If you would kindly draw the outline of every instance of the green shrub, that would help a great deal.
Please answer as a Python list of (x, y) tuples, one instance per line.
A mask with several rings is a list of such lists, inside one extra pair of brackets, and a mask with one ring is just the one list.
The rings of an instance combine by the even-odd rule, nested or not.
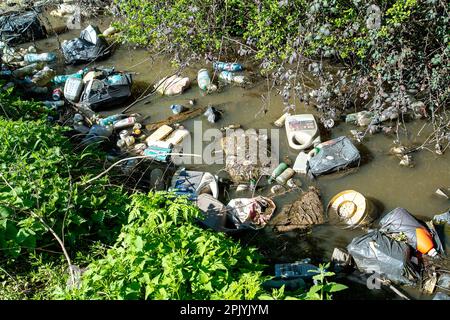
[(254, 249), (245, 249), (224, 234), (202, 229), (195, 224), (195, 218), (199, 216), (199, 211), (185, 199), (166, 193), (160, 192), (147, 195), (133, 195), (129, 222), (124, 226), (115, 246), (108, 251), (105, 257), (91, 263), (82, 278), (82, 285), (80, 290), (67, 293), (66, 298), (95, 299), (254, 299), (261, 290), (260, 284), (264, 279), (261, 273), (263, 267), (259, 262), (259, 256)]
[(16, 257), (25, 249), (33, 249), (57, 245), (52, 236), (37, 217), (41, 218), (64, 240), (66, 247), (81, 246), (82, 240), (91, 239), (101, 240), (107, 243), (115, 240), (121, 224), (126, 218), (125, 206), (128, 199), (122, 188), (108, 185), (107, 177), (85, 186), (81, 183), (90, 175), (99, 171), (98, 162), (99, 154), (89, 150), (81, 154), (75, 154), (69, 139), (63, 135), (65, 129), (61, 127), (52, 127), (44, 121), (11, 121), (0, 118), (0, 248), (0, 256)]

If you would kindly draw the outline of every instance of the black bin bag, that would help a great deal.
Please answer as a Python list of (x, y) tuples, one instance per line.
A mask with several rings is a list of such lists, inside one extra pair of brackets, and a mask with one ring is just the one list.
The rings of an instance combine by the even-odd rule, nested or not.
[(77, 38), (63, 42), (61, 46), (67, 64), (78, 64), (105, 59), (107, 57), (111, 54), (107, 41), (102, 37), (98, 27), (90, 25), (80, 32), (80, 38)]
[(0, 16), (0, 40), (9, 45), (15, 44), (19, 44), (45, 38), (47, 34), (44, 26), (40, 22), (37, 12), (31, 11), (21, 13), (14, 13)]
[(419, 278), (419, 274), (411, 261), (411, 249), (408, 244), (391, 239), (386, 235), (376, 230), (355, 238), (352, 241), (347, 247), (348, 252), (352, 257), (360, 271), (367, 273), (371, 273), (375, 272), (384, 277), (396, 283), (411, 285), (415, 284)]

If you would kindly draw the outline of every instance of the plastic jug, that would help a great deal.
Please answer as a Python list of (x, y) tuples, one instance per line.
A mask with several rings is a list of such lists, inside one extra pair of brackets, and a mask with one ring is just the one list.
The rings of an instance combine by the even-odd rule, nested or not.
[(84, 87), (84, 83), (82, 79), (81, 78), (69, 77), (65, 83), (64, 90), (64, 97), (68, 100), (74, 102), (78, 102), (80, 98), (82, 91)]
[(287, 135), (288, 141), (290, 147), (296, 150), (304, 150), (308, 148), (321, 142), (318, 128), (316, 120), (312, 114), (302, 114), (298, 115), (288, 115), (286, 118), (285, 127)]

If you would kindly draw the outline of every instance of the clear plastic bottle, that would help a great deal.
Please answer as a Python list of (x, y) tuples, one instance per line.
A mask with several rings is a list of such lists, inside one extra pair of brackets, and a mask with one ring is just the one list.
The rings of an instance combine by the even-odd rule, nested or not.
[(229, 83), (237, 83), (241, 84), (245, 82), (245, 76), (241, 75), (237, 75), (230, 71), (221, 71), (219, 75), (219, 79)]
[(46, 66), (47, 67), (45, 67), (34, 75), (31, 81), (37, 85), (38, 86), (44, 86), (50, 82), (51, 80), (55, 75), (55, 71)]
[(33, 53), (29, 53), (24, 55), (24, 61), (28, 63), (43, 62), (52, 62), (56, 60), (56, 56), (55, 53), (51, 52), (47, 53), (43, 53), (39, 54)]

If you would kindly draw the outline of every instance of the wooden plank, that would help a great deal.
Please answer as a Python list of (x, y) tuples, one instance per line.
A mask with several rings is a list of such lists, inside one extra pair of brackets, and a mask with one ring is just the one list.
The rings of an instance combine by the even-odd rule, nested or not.
[(163, 125), (171, 125), (175, 123), (185, 121), (194, 117), (196, 117), (204, 113), (207, 109), (207, 107), (199, 107), (201, 108), (193, 109), (189, 110), (173, 116), (168, 117), (167, 119), (152, 123), (146, 125), (146, 129), (149, 131), (152, 131), (157, 129)]

